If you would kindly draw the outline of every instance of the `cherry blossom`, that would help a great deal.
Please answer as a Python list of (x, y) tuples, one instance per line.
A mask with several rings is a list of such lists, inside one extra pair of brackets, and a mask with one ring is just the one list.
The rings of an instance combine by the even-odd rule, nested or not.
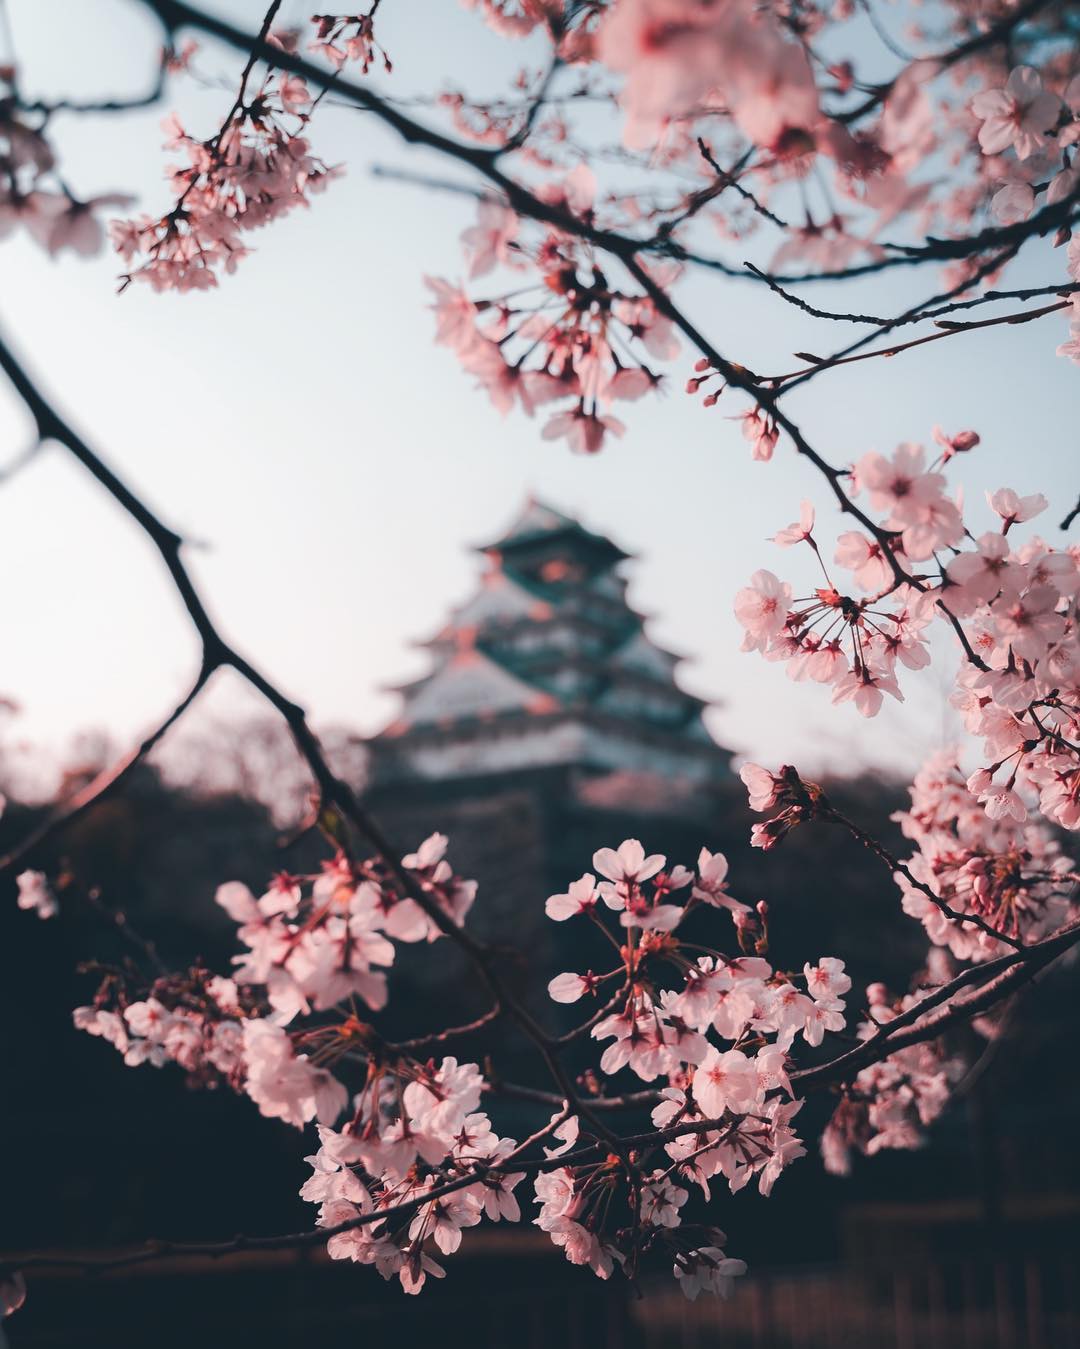
[[(826, 1169), (836, 1174), (847, 1174), (851, 1168), (851, 1151), (872, 1155), (883, 1149), (907, 1149), (920, 1146), (925, 1127), (934, 1122), (948, 1102), (951, 1086), (964, 1071), (960, 1058), (948, 1058), (932, 1040), (903, 1050), (883, 1062), (862, 1070), (844, 1094), (822, 1136), (821, 1149)], [(878, 1029), (915, 1004), (918, 998), (912, 994), (893, 1002), (883, 986), (873, 985), (867, 991), (871, 1019), (860, 1024), (856, 1032), (861, 1039), (873, 1038)]]
[(514, 253), (514, 240), (519, 228), (518, 218), (509, 208), (497, 201), (483, 199), (478, 205), (478, 223), (463, 233), (462, 242), (467, 256), (472, 255), (468, 275), (473, 278), (489, 273), (498, 265), (513, 265), (517, 262)]
[(616, 851), (605, 847), (594, 854), (593, 863), (599, 873), (612, 883), (601, 892), (606, 904), (613, 908), (623, 907), (617, 901), (620, 896), (619, 887), (630, 887), (656, 876), (664, 866), (666, 859), (658, 854), (646, 856), (641, 843), (634, 838), (623, 842)]
[(754, 573), (749, 586), (739, 591), (735, 600), (735, 614), (747, 632), (743, 640), (743, 651), (764, 650), (771, 639), (783, 629), (788, 615), (791, 598), (791, 587), (766, 570), (759, 570)]
[[(726, 1257), (723, 1250), (717, 1246), (706, 1246), (679, 1255), (674, 1266), (674, 1274), (684, 1295), (693, 1302), (703, 1290), (726, 1299), (732, 1290), (734, 1279), (744, 1274), (747, 1267), (743, 1261)], [(726, 1240), (723, 1233), (717, 1232), (713, 1234), (716, 1240)]]
[(316, 26), (316, 38), (308, 46), (309, 51), (325, 58), (336, 69), (341, 69), (349, 61), (358, 62), (362, 74), (367, 74), (374, 59), (379, 58), (387, 75), (393, 68), (388, 54), (375, 38), (374, 17), (382, 0), (374, 0), (367, 14), (353, 15), (316, 15), (310, 20)]
[(887, 586), (892, 576), (892, 570), (881, 544), (868, 538), (858, 531), (848, 531), (838, 537), (834, 560), (841, 566), (853, 572), (856, 580), (863, 589), (870, 592), (879, 592)]
[(716, 907), (726, 908), (732, 911), (748, 910), (748, 906), (730, 896), (727, 892), (728, 861), (722, 853), (713, 854), (703, 847), (698, 856), (698, 876), (692, 892), (693, 897)]
[(20, 909), (36, 912), (39, 919), (48, 919), (56, 916), (59, 911), (59, 904), (46, 875), (39, 871), (28, 871), (20, 874), (17, 879), (18, 889), (17, 903)]
[(984, 930), (950, 919), (919, 886), (925, 886), (958, 914), (975, 914), (992, 930), (1034, 941), (1060, 924), (1069, 912), (1069, 892), (1060, 879), (1072, 866), (1044, 825), (1028, 818), (1029, 811), (1017, 787), (1018, 773), (997, 781), (989, 770), (979, 770), (965, 779), (957, 765), (955, 751), (946, 751), (929, 762), (916, 778), (911, 790), (912, 806), (898, 817), (903, 830), (919, 849), (906, 863), (910, 874), (897, 874), (904, 911), (921, 920), (932, 942), (948, 947), (958, 959), (985, 960), (1002, 951), (1002, 944)]
[(801, 504), (800, 511), (800, 519), (779, 532), (772, 540), (783, 547), (792, 546), (800, 542), (811, 541), (815, 518), (815, 511), (812, 503), (804, 500)]
[(693, 1082), (694, 1096), (699, 1107), (708, 1117), (719, 1117), (729, 1108), (735, 1113), (749, 1108), (757, 1099), (758, 1083), (753, 1062), (737, 1049), (722, 1053), (711, 1046), (706, 1055), (696, 1069)]
[(1048, 502), (1042, 494), (1036, 494), (1020, 497), (1010, 489), (1003, 488), (993, 493), (988, 493), (987, 498), (993, 510), (1002, 517), (1006, 531), (1013, 524), (1026, 522), (1046, 509)]
[[(573, 451), (591, 455), (625, 432), (624, 423), (609, 410), (615, 402), (634, 401), (660, 388), (662, 377), (651, 362), (671, 360), (680, 348), (672, 324), (649, 296), (622, 291), (610, 282), (590, 249), (571, 232), (552, 224), (539, 234), (503, 201), (486, 196), (478, 206), (478, 222), (462, 235), (471, 280), (504, 267), (515, 271), (512, 288), (477, 299), (443, 281), (427, 282), (436, 291), (437, 341), (454, 348), (466, 371), (474, 375), (503, 415), (518, 405), (529, 416), (542, 404), (570, 400), (547, 418), (540, 433), (543, 439), (565, 438)], [(591, 224), (596, 216), (594, 176), (584, 163), (545, 190), (545, 205)], [(677, 268), (654, 272), (658, 284), (668, 287), (677, 277)]]
[(570, 884), (566, 893), (551, 896), (546, 900), (545, 910), (548, 917), (557, 921), (563, 921), (571, 917), (591, 913), (599, 899), (595, 875), (586, 872), (580, 879)]
[(1029, 158), (1045, 144), (1045, 134), (1057, 119), (1060, 103), (1056, 95), (1044, 90), (1038, 73), (1029, 67), (1020, 66), (1011, 72), (1003, 89), (989, 90), (977, 94), (972, 101), (972, 110), (982, 122), (978, 138), (983, 153), (987, 155), (997, 154), (1012, 146), (1021, 160)]
[(581, 975), (569, 972), (557, 976), (548, 983), (548, 994), (555, 1002), (568, 1003), (575, 1002), (595, 987), (596, 977), (590, 974)]

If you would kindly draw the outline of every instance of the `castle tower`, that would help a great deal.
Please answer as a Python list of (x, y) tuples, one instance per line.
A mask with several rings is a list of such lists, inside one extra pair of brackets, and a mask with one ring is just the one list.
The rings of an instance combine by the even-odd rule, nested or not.
[(370, 742), (374, 786), (455, 780), (558, 767), (574, 769), (584, 795), (614, 791), (633, 780), (635, 797), (648, 782), (664, 797), (730, 780), (730, 754), (715, 743), (701, 718), (706, 703), (680, 689), (675, 677), (678, 658), (650, 641), (641, 616), (628, 605), (621, 567), (629, 558), (616, 544), (545, 504), (531, 498), (505, 535), (478, 550), (486, 562), (479, 587), (425, 646), (432, 660), (429, 674), (398, 688), (404, 700), (399, 716)]

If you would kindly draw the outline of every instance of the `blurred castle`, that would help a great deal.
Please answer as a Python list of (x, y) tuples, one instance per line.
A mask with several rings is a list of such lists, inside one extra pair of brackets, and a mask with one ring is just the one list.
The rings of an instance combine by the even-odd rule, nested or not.
[(555, 765), (576, 769), (594, 785), (603, 774), (661, 778), (669, 791), (706, 786), (729, 777), (730, 754), (717, 746), (701, 719), (705, 702), (681, 690), (673, 677), (678, 658), (654, 644), (645, 633), (642, 617), (629, 606), (619, 566), (629, 557), (616, 544), (545, 504), (530, 499), (510, 529), (498, 540), (478, 550), (488, 563), (479, 589), (426, 646), (434, 659), (431, 673), (397, 690), (405, 696), (402, 714), (371, 742), (375, 781), (441, 780)]
[(635, 833), (689, 861), (711, 836), (707, 825), (733, 781), (730, 752), (716, 744), (702, 719), (707, 703), (681, 689), (674, 677), (679, 658), (650, 641), (642, 617), (628, 604), (621, 567), (629, 558), (615, 543), (544, 503), (531, 498), (507, 532), (479, 550), (487, 563), (478, 589), (425, 646), (433, 658), (430, 673), (399, 688), (404, 704), (398, 717), (371, 741), (369, 802), (397, 839), (409, 844), (436, 826), (452, 835), (454, 864), (482, 881), (499, 878), (498, 907), (506, 918), (515, 913), (517, 939), (523, 906), (542, 914), (542, 897), (582, 872), (595, 847)]

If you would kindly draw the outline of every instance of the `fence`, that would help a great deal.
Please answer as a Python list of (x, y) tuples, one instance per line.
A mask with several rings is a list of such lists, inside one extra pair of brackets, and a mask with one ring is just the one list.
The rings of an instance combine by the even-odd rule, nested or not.
[(1080, 1349), (1080, 1251), (1060, 1246), (1050, 1254), (883, 1261), (750, 1273), (724, 1303), (703, 1294), (694, 1304), (659, 1278), (635, 1300), (619, 1280), (604, 1284), (559, 1258), (548, 1243), (506, 1240), (451, 1263), (446, 1277), (414, 1300), (379, 1279), (372, 1269), (329, 1262), (322, 1253), (251, 1253), (227, 1262), (173, 1262), (137, 1267), (124, 1276), (93, 1279), (58, 1272), (34, 1279), (26, 1307), (9, 1323), (11, 1349), (184, 1349), (256, 1342), (263, 1349), (294, 1349), (314, 1343), (328, 1349), (384, 1344), (425, 1344), (440, 1349)]
[(1080, 1251), (1050, 1256), (1034, 1255), (1016, 1261), (959, 1259), (886, 1265), (815, 1268), (747, 1276), (725, 1304), (703, 1297), (690, 1304), (679, 1294), (658, 1286), (634, 1307), (632, 1315), (640, 1334), (641, 1349), (843, 1349), (1080, 1349)]

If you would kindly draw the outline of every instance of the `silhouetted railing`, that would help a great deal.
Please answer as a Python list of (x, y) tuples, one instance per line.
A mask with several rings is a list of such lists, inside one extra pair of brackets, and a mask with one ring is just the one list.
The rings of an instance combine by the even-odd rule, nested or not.
[(837, 1349), (1076, 1349), (1080, 1344), (1080, 1251), (1051, 1256), (1032, 1256), (1023, 1260), (950, 1258), (942, 1261), (873, 1266), (814, 1268), (747, 1276), (725, 1304), (703, 1297), (691, 1304), (677, 1291), (655, 1288), (631, 1310), (644, 1349)]

